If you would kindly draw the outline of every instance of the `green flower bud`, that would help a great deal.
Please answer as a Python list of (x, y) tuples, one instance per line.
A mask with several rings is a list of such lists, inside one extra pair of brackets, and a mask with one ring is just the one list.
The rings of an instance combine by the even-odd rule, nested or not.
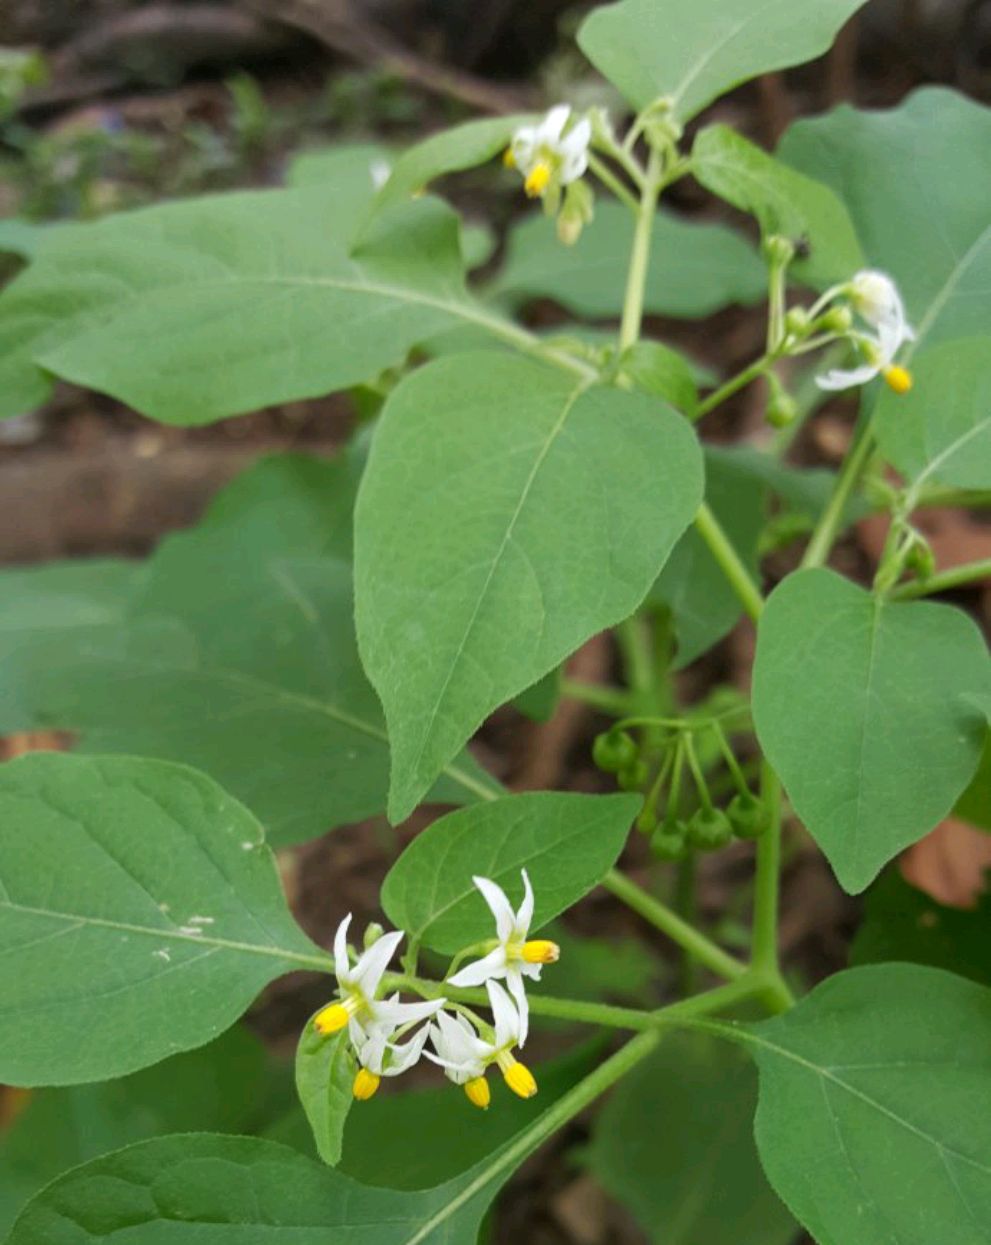
[(365, 930), (363, 937), (363, 947), (366, 950), (372, 946), (381, 938), (384, 933), (383, 926), (376, 922), (370, 922)]
[(782, 268), (790, 264), (795, 257), (796, 251), (794, 243), (786, 237), (779, 235), (772, 235), (764, 240), (762, 248), (765, 260), (770, 266)]
[(621, 769), (617, 775), (617, 783), (622, 790), (629, 791), (636, 791), (642, 789), (646, 782), (649, 774), (648, 765), (637, 758), (632, 764)]
[(639, 758), (639, 750), (633, 738), (626, 731), (612, 730), (597, 736), (594, 742), (592, 753), (594, 764), (601, 770), (608, 773), (616, 773), (635, 764)]
[(707, 809), (701, 808), (689, 820), (687, 831), (687, 839), (691, 846), (702, 851), (716, 850), (727, 845), (733, 836), (733, 830), (727, 815), (721, 810), (713, 808)]
[(768, 813), (764, 803), (752, 795), (741, 793), (736, 795), (728, 806), (727, 814), (735, 835), (742, 839), (756, 839), (766, 831), (769, 825)]
[(848, 333), (853, 324), (853, 314), (847, 306), (839, 306), (830, 309), (818, 320), (818, 327), (824, 331), (841, 335)]
[(800, 307), (793, 307), (786, 312), (785, 319), (785, 330), (788, 335), (801, 339), (808, 335), (811, 323), (807, 311)]
[(594, 216), (594, 193), (588, 183), (580, 179), (566, 186), (562, 208), (557, 218), (557, 232), (559, 240), (565, 245), (574, 245), (578, 240), (585, 225), (591, 222)]

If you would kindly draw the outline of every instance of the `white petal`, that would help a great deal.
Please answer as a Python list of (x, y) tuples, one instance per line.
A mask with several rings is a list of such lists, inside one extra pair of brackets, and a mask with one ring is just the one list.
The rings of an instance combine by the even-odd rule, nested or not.
[(358, 1057), (361, 1065), (374, 1074), (379, 1076), (383, 1075), (383, 1061), (387, 1047), (388, 1033), (384, 1030), (380, 1030), (371, 1034), (368, 1038), (358, 1049)]
[(511, 142), (510, 147), (517, 168), (526, 172), (533, 160), (537, 145), (537, 131), (535, 127), (527, 126), (517, 130)]
[(562, 104), (551, 108), (538, 127), (538, 140), (555, 147), (560, 139), (571, 113), (570, 105)]
[(544, 965), (538, 963), (533, 964), (522, 961), (516, 964), (518, 971), (524, 976), (537, 981), (541, 980), (541, 973)]
[(393, 1044), (389, 1048), (391, 1058), (388, 1066), (384, 1067), (381, 1075), (390, 1076), (400, 1075), (414, 1065), (421, 1057), (428, 1034), (427, 1028), (423, 1027), (404, 1045)]
[(534, 906), (534, 893), (525, 867), (521, 872), (524, 888), (524, 897), (520, 907), (515, 916), (514, 928), (513, 932), (518, 939), (526, 939), (533, 918)]
[(489, 981), (487, 985), (491, 1009), (494, 1017), (495, 1037), (494, 1046), (499, 1049), (514, 1043), (518, 1040), (520, 1025), (520, 1018), (516, 1008), (504, 988), (495, 981)]
[(833, 369), (822, 376), (816, 377), (816, 383), (821, 389), (831, 391), (838, 391), (865, 384), (874, 379), (879, 373), (879, 369), (876, 365), (866, 364), (858, 368), (846, 370)]
[(413, 1003), (403, 1003), (382, 1000), (370, 1004), (374, 1026), (378, 1028), (391, 1024), (393, 1028), (409, 1023), (425, 1019), (436, 1014), (446, 1003), (446, 999), (440, 999)]
[(482, 985), (493, 977), (505, 975), (507, 962), (505, 948), (500, 946), (481, 959), (459, 970), (447, 983), (452, 986), (462, 988)]
[(335, 973), (340, 984), (350, 980), (351, 974), (350, 965), (347, 948), (347, 935), (353, 914), (349, 913), (340, 923), (335, 934), (334, 947)]
[(506, 894), (499, 885), (490, 879), (474, 875), (473, 882), (481, 893), (491, 911), (496, 923), (497, 936), (502, 943), (508, 941), (512, 934), (514, 926), (514, 913)]
[(529, 1007), (522, 975), (517, 971), (509, 970), (507, 974), (507, 984), (515, 1002), (518, 1013), (518, 1030), (517, 1043), (521, 1048), (525, 1043), (528, 1035)]
[(360, 987), (366, 997), (372, 998), (393, 956), (404, 936), (400, 930), (381, 936), (373, 945), (362, 953), (354, 969), (352, 979), (355, 985)]

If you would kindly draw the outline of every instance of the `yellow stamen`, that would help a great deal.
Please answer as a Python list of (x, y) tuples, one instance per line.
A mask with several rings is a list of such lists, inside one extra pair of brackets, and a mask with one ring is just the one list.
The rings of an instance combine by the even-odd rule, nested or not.
[(532, 1073), (525, 1065), (510, 1056), (503, 1068), (504, 1080), (509, 1089), (518, 1096), (525, 1099), (533, 1097), (538, 1091), (538, 1086)]
[(560, 957), (560, 948), (555, 942), (548, 940), (532, 940), (524, 943), (521, 952), (522, 959), (526, 962), (537, 964), (549, 964), (556, 963)]
[(507, 147), (504, 152), (502, 158), (503, 165), (508, 169), (514, 169), (516, 166), (516, 161), (511, 147)]
[(541, 196), (547, 188), (551, 177), (551, 170), (545, 162), (538, 162), (530, 171), (525, 179), (524, 188), (526, 195), (531, 198)]
[(901, 395), (907, 394), (913, 388), (914, 380), (912, 374), (907, 368), (897, 365), (891, 365), (884, 369), (883, 374), (885, 381), (894, 392)]
[(322, 1035), (326, 1036), (338, 1032), (347, 1026), (352, 1011), (342, 1003), (335, 1003), (324, 1008), (315, 1015), (313, 1022), (315, 1029)]
[(356, 1100), (365, 1101), (373, 1097), (377, 1091), (381, 1082), (381, 1078), (365, 1068), (360, 1068), (355, 1077), (353, 1085), (353, 1095)]
[(464, 1085), (464, 1091), (470, 1102), (479, 1109), (485, 1110), (489, 1107), (491, 1099), (490, 1088), (484, 1075), (467, 1081)]

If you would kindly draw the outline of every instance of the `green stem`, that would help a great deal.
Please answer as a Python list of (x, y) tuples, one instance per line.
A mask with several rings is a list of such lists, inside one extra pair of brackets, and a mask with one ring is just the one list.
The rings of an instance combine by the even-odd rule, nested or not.
[(586, 683), (581, 681), (564, 678), (561, 682), (561, 691), (562, 695), (582, 702), (611, 716), (622, 717), (628, 714), (632, 707), (628, 693), (621, 689)]
[(707, 503), (703, 502), (695, 518), (695, 526), (739, 598), (749, 616), (756, 621), (763, 611), (764, 601), (760, 590)]
[(594, 154), (590, 152), (588, 157), (589, 167), (602, 183), (610, 189), (614, 195), (627, 205), (635, 215), (639, 214), (640, 206), (636, 197), (619, 179), (612, 171), (607, 164)]
[(969, 563), (937, 573), (926, 579), (911, 582), (894, 587), (890, 595), (892, 599), (905, 600), (932, 595), (967, 585), (973, 582), (991, 577), (991, 558)]
[(870, 459), (874, 443), (872, 423), (874, 419), (868, 418), (853, 449), (846, 459), (836, 481), (832, 495), (813, 533), (802, 562), (802, 568), (821, 567), (828, 558), (842, 523), (848, 502)]
[(645, 178), (643, 184), (629, 267), (619, 339), (619, 348), (621, 353), (635, 344), (639, 339), (643, 314), (644, 295), (649, 264), (654, 217), (661, 188), (662, 157), (658, 151), (652, 150), (649, 159)]
[(766, 354), (729, 380), (705, 399), (698, 404), (693, 413), (693, 420), (697, 422), (760, 376), (764, 375), (772, 359), (770, 355)]
[(778, 952), (778, 921), (781, 854), (781, 786), (776, 774), (765, 760), (761, 770), (761, 796), (769, 816), (769, 826), (758, 840), (754, 900), (752, 964), (755, 971), (776, 977), (779, 971)]
[(621, 873), (614, 869), (607, 874), (602, 883), (605, 888), (654, 926), (664, 933), (715, 974), (731, 981), (746, 975), (747, 967), (730, 955), (704, 935)]

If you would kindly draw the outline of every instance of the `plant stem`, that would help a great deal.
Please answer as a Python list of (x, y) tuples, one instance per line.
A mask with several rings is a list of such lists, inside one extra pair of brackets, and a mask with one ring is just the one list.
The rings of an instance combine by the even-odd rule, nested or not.
[(868, 418), (854, 447), (845, 460), (828, 503), (816, 526), (802, 561), (802, 568), (820, 567), (825, 563), (835, 542), (848, 502), (868, 463), (874, 444), (872, 418)]
[(696, 422), (715, 409), (729, 398), (765, 373), (772, 358), (766, 354), (729, 380), (698, 404), (693, 414), (693, 420)]
[(611, 716), (622, 717), (627, 715), (632, 707), (628, 693), (622, 689), (586, 683), (581, 681), (564, 678), (561, 682), (562, 695), (582, 702)]
[(711, 940), (653, 897), (623, 874), (614, 869), (609, 872), (603, 880), (603, 886), (651, 924), (663, 932), (702, 964), (719, 976), (732, 981), (744, 977), (748, 967), (731, 956)]
[(892, 599), (905, 600), (936, 594), (991, 577), (991, 558), (969, 563), (937, 573), (925, 579), (902, 584), (894, 588), (890, 595)]
[(769, 815), (769, 825), (758, 840), (755, 884), (752, 965), (755, 971), (776, 974), (778, 970), (778, 923), (781, 834), (781, 787), (777, 776), (765, 760), (761, 767), (761, 796)]
[(652, 150), (650, 154), (640, 200), (628, 274), (619, 339), (619, 348), (621, 353), (636, 343), (639, 339), (643, 314), (644, 295), (649, 263), (654, 217), (661, 188), (661, 172), (662, 160), (659, 152)]
[(759, 619), (764, 607), (764, 600), (760, 590), (707, 503), (703, 502), (695, 518), (695, 526), (739, 598), (749, 616), (755, 621)]
[(607, 164), (594, 154), (590, 152), (588, 157), (590, 169), (620, 200), (626, 204), (635, 215), (639, 214), (640, 206), (636, 197), (619, 179), (612, 171)]

